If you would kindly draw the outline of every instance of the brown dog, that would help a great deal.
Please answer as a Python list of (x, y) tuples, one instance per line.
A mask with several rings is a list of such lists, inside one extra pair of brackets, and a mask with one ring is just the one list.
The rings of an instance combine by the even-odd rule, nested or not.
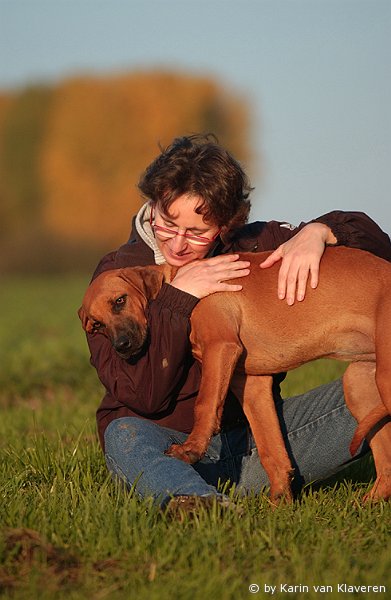
[[(194, 357), (202, 363), (202, 379), (195, 409), (195, 422), (193, 430), (184, 445), (173, 445), (167, 452), (172, 456), (193, 464), (203, 456), (211, 436), (218, 431), (225, 398), (230, 385), (240, 400), (251, 427), (262, 463), (270, 481), (270, 492), (273, 500), (283, 496), (291, 498), (290, 486), (292, 469), (280, 429), (272, 394), (272, 375), (292, 369), (312, 360), (324, 357), (350, 361), (343, 380), (347, 405), (359, 424), (352, 446), (353, 454), (363, 437), (382, 419), (391, 413), (391, 264), (366, 252), (339, 247), (326, 250), (321, 266), (320, 284), (316, 290), (308, 289), (304, 301), (290, 306), (276, 298), (278, 266), (263, 271), (258, 267), (268, 253), (241, 255), (242, 259), (251, 261), (251, 275), (240, 280), (243, 291), (212, 294), (198, 303), (191, 315), (191, 340)], [(170, 282), (177, 269), (165, 265), (122, 269), (105, 272), (95, 279), (86, 292), (79, 314), (86, 332), (100, 331), (107, 334), (117, 352), (126, 359), (139, 353), (147, 339), (146, 313), (148, 302), (156, 296), (163, 282)], [(391, 423), (371, 432), (369, 438), (377, 471), (377, 479), (369, 495), (373, 498), (389, 498), (391, 494)]]

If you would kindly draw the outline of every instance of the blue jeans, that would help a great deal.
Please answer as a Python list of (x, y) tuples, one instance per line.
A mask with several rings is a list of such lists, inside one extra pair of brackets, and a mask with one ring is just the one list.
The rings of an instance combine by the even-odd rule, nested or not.
[[(244, 492), (259, 492), (261, 488), (268, 485), (268, 478), (261, 465), (253, 437), (249, 428), (243, 425), (214, 436), (203, 459), (192, 466), (163, 453), (173, 443), (184, 443), (187, 434), (163, 427), (144, 419), (132, 417), (114, 419), (105, 430), (105, 455), (108, 468), (114, 475), (124, 481), (129, 488), (135, 484), (135, 491), (142, 497), (152, 496), (156, 503), (163, 505), (174, 495), (220, 495), (216, 488), (219, 482), (229, 481), (236, 484), (238, 490)], [(343, 396), (342, 384), (339, 380), (277, 403), (277, 409), (286, 445), (296, 473), (293, 487), (299, 489), (302, 484), (328, 477), (340, 469), (342, 465), (350, 460), (349, 446), (357, 423), (347, 408)]]

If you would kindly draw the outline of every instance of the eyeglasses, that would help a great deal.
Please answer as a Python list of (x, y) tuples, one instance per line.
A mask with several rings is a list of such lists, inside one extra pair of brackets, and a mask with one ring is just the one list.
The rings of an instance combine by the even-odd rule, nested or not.
[(185, 238), (191, 245), (205, 246), (211, 243), (217, 238), (221, 231), (221, 228), (212, 238), (208, 238), (203, 236), (199, 236), (189, 233), (180, 233), (179, 230), (169, 228), (157, 225), (153, 222), (154, 214), (154, 209), (151, 210), (150, 223), (152, 228), (156, 236), (164, 241), (166, 240), (175, 238), (177, 236), (181, 236)]

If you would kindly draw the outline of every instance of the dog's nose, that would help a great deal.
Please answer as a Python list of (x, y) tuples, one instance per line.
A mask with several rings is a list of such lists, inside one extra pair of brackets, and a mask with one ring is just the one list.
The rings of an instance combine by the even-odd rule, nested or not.
[(131, 347), (131, 342), (128, 336), (120, 336), (120, 337), (116, 339), (114, 346), (117, 352), (122, 353), (126, 353)]

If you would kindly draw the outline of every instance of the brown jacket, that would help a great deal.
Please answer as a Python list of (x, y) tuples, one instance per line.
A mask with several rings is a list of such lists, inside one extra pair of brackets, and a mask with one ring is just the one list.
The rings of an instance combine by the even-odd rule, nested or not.
[[(88, 334), (87, 338), (91, 354), (91, 360), (106, 391), (105, 395), (97, 411), (97, 419), (100, 442), (104, 448), (104, 430), (113, 419), (126, 416), (145, 418), (179, 431), (189, 432), (193, 424), (193, 411), (200, 380), (200, 367), (192, 357), (189, 342), (189, 317), (198, 299), (165, 283), (156, 299), (148, 305), (148, 321), (151, 337), (147, 350), (136, 362), (126, 361), (118, 356), (105, 336), (101, 334)], [(329, 225), (340, 244), (369, 251), (391, 261), (391, 246), (389, 237), (368, 217), (362, 213), (334, 211), (315, 220)], [(286, 241), (307, 224), (303, 223), (292, 231), (284, 223), (273, 222), (258, 222), (247, 225), (233, 235), (229, 244), (223, 246), (221, 241), (217, 242), (210, 255), (240, 251), (260, 251), (273, 250)], [(130, 266), (141, 266), (154, 264), (153, 252), (138, 235), (133, 222), (133, 229), (129, 241), (117, 250), (106, 255), (99, 264), (93, 277), (107, 270)], [(223, 427), (228, 428), (245, 419), (241, 407), (233, 396), (228, 396), (223, 417)], [(279, 397), (279, 385), (285, 374), (275, 377), (275, 397)], [(170, 358), (162, 366), (162, 357)]]

